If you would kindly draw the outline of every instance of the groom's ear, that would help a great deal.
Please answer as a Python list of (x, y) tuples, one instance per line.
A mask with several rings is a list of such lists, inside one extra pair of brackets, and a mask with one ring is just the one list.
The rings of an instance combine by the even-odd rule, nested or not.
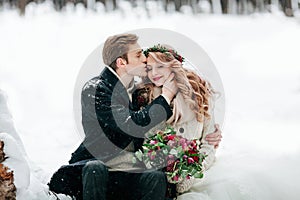
[(127, 62), (125, 59), (121, 58), (117, 58), (116, 62), (116, 66), (120, 68), (124, 68), (126, 66)]

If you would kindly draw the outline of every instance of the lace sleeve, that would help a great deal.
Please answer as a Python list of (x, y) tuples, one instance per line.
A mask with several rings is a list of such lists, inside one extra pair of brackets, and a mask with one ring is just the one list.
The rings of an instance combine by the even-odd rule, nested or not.
[(191, 188), (195, 181), (195, 179), (196, 178), (192, 177), (189, 179), (184, 179), (180, 184), (179, 182), (176, 186), (176, 191), (179, 193), (183, 193), (187, 191)]
[(201, 140), (201, 145), (200, 152), (205, 153), (207, 156), (204, 161), (203, 164), (204, 169), (206, 170), (210, 168), (214, 162), (215, 160), (215, 155), (216, 151), (213, 145), (210, 145), (205, 139), (206, 135), (215, 131), (215, 126), (214, 128), (215, 123), (214, 114), (214, 100), (212, 97), (210, 100), (210, 104), (212, 105), (210, 108), (210, 118), (205, 118), (203, 132)]

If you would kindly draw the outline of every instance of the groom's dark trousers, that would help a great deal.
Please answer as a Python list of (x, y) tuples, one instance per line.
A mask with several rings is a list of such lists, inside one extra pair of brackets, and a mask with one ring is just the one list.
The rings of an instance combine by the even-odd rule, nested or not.
[(83, 184), (83, 200), (150, 200), (163, 200), (165, 196), (166, 188), (166, 178), (164, 173), (160, 171), (145, 172), (141, 173), (137, 173), (117, 171), (108, 171), (106, 166), (99, 161), (95, 160), (87, 163), (84, 167), (82, 172)]

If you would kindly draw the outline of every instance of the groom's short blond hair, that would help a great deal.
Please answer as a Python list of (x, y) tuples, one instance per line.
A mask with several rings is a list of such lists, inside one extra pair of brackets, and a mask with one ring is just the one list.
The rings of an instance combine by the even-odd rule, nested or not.
[(126, 61), (128, 61), (127, 54), (129, 50), (129, 45), (137, 43), (138, 37), (138, 36), (134, 34), (130, 34), (126, 33), (127, 34), (120, 34), (108, 37), (104, 44), (102, 55), (104, 64), (111, 67), (115, 70), (116, 70), (116, 59), (121, 57), (122, 58), (126, 59)]

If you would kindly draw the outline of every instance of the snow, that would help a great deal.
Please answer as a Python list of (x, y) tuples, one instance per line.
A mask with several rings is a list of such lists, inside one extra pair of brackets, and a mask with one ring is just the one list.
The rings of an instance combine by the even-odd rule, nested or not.
[[(46, 193), (47, 187), (39, 183), (47, 183), (52, 173), (69, 160), (71, 154), (81, 141), (73, 116), (73, 94), (75, 82), (79, 71), (87, 56), (110, 35), (140, 28), (164, 28), (184, 34), (198, 43), (208, 54), (216, 66), (224, 84), (226, 100), (226, 118), (223, 127), (223, 139), (217, 154), (219, 163), (229, 158), (233, 168), (243, 167), (260, 169), (262, 173), (273, 172), (274, 176), (269, 177), (284, 195), (290, 195), (290, 199), (296, 199), (299, 195), (299, 182), (296, 178), (299, 174), (297, 167), (300, 163), (300, 137), (299, 133), (300, 123), (300, 62), (299, 58), (300, 32), (299, 18), (287, 18), (278, 12), (271, 14), (256, 14), (245, 16), (199, 14), (194, 16), (190, 14), (165, 14), (154, 4), (150, 5), (154, 10), (149, 14), (138, 8), (131, 8), (124, 2), (120, 11), (105, 13), (102, 5), (97, 4), (97, 13), (90, 10), (86, 11), (80, 5), (76, 7), (70, 5), (61, 13), (54, 12), (50, 2), (39, 5), (30, 4), (24, 17), (19, 17), (16, 11), (5, 9), (0, 12), (0, 88), (7, 93), (8, 102), (17, 131), (23, 142), (31, 171), (31, 182), (26, 193), (18, 192), (18, 199), (47, 199)], [(283, 189), (278, 183), (287, 184)]]
[(24, 177), (29, 177), (30, 175), (30, 169), (28, 164), (25, 158), (24, 159), (24, 155), (21, 151), (14, 138), (8, 134), (4, 133), (0, 133), (0, 138), (2, 139), (0, 140), (4, 142), (4, 149), (5, 155), (10, 159), (6, 159), (3, 163), (4, 165), (9, 166), (10, 166), (10, 168), (14, 170), (15, 179), (14, 180), (15, 186), (20, 189), (26, 189), (29, 185), (30, 184), (29, 179), (23, 178)]

